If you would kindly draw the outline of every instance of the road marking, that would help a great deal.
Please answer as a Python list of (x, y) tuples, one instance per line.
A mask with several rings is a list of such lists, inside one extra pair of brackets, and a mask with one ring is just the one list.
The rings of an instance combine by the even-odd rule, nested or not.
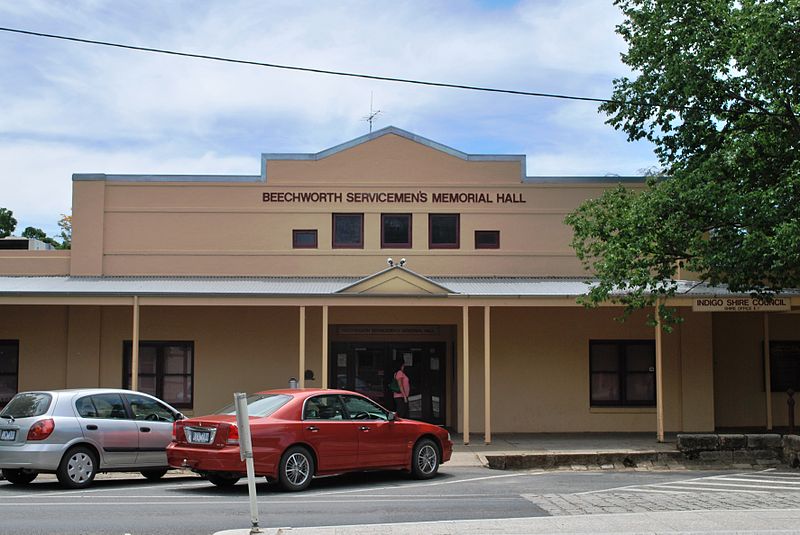
[(422, 487), (427, 487), (447, 485), (494, 479), (544, 474), (547, 472), (539, 471), (534, 472), (517, 472), (517, 473), (488, 476), (437, 482), (436, 481), (394, 485), (379, 487), (362, 488), (337, 491), (318, 491), (312, 496), (332, 495), (361, 492), (369, 492), (383, 490), (392, 490)]
[(774, 484), (789, 485), (785, 488), (790, 489), (794, 486), (800, 485), (800, 480), (796, 481), (787, 481), (772, 479), (763, 479), (741, 478), (730, 477), (728, 478), (721, 478), (727, 481), (753, 482), (764, 483), (770, 483)]
[(635, 492), (652, 493), (675, 494), (690, 494), (690, 492), (678, 490), (665, 490), (642, 488), (630, 488), (624, 492)]
[[(779, 486), (761, 485), (757, 484), (735, 483), (729, 483), (718, 481), (696, 481), (689, 484), (689, 485), (693, 486), (695, 485), (702, 489), (703, 487), (707, 485), (728, 487), (747, 488), (782, 490), (794, 490), (796, 489)], [(652, 486), (662, 486), (666, 487), (670, 484), (661, 484)]]
[[(576, 495), (584, 495), (617, 491), (625, 489), (636, 488), (650, 487), (658, 485), (668, 485), (674, 482), (663, 482), (664, 483), (650, 484), (636, 484), (597, 490), (574, 493)], [(710, 477), (717, 477), (715, 476), (705, 476), (701, 477), (681, 480), (677, 480), (673, 483), (682, 483), (700, 480)], [(746, 475), (744, 474), (734, 474), (737, 475)]]
[[(376, 500), (357, 498), (346, 500), (328, 500), (324, 499), (303, 501), (291, 500), (259, 500), (259, 506), (283, 505), (322, 504), (338, 504), (347, 503), (360, 504), (373, 502), (378, 503), (406, 502), (410, 503), (423, 502), (428, 503), (432, 500), (428, 497), (419, 497), (399, 498), (395, 496), (390, 496), (383, 499)], [(189, 502), (185, 500), (179, 501), (126, 501), (114, 502), (114, 506), (169, 505), (213, 505), (217, 506), (224, 505), (232, 505), (241, 506), (248, 503), (247, 499), (239, 500), (218, 500)], [(39, 507), (44, 506), (68, 506), (75, 507), (76, 505), (93, 507), (98, 506), (109, 506), (108, 502), (103, 501), (95, 502), (83, 501), (77, 504), (73, 501), (66, 502), (28, 502), (16, 503), (14, 507), (25, 506)], [(513, 497), (505, 497), (493, 498), (488, 501), (496, 502), (521, 500), (517, 495)]]
[[(666, 486), (666, 485), (661, 486), (658, 488), (671, 489), (676, 489), (688, 491), (693, 491), (694, 493), (703, 492), (717, 492), (740, 493), (749, 493), (772, 494), (772, 492), (763, 490), (737, 489), (713, 488), (705, 488), (693, 486), (683, 486), (678, 483), (673, 485)], [(646, 489), (633, 488), (625, 489), (624, 492), (638, 492)]]
[[(76, 489), (64, 489), (48, 491), (36, 492), (35, 496), (70, 495), (82, 495), (91, 493), (108, 492), (116, 491), (120, 490), (118, 485), (113, 488)], [(196, 483), (187, 483), (179, 485), (151, 485), (131, 487), (125, 487), (129, 490), (147, 490), (155, 488), (162, 489), (189, 488), (204, 486), (209, 486), (212, 484), (207, 481)], [(22, 495), (8, 496), (11, 497), (18, 497)], [(24, 496), (31, 496), (30, 493)]]

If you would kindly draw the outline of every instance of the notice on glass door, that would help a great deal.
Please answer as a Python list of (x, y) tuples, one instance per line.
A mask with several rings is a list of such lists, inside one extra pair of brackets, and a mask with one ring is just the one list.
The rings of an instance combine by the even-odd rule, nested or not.
[(430, 360), (430, 370), (432, 371), (436, 371), (440, 369), (439, 361), (439, 357), (431, 357)]

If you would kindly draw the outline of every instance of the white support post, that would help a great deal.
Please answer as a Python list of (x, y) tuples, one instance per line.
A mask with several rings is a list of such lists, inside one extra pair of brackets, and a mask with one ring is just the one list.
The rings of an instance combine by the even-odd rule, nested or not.
[(469, 445), (469, 420), (470, 418), (469, 409), (470, 400), (469, 393), (469, 319), (468, 315), (469, 311), (469, 306), (463, 306), (462, 330), (463, 360), (463, 427), (463, 444)]
[(305, 387), (305, 336), (305, 306), (299, 306), (299, 366), (298, 383), (300, 389)]
[(656, 324), (655, 328), (656, 362), (656, 401), (657, 423), (657, 439), (659, 443), (664, 443), (664, 417), (663, 388), (663, 362), (662, 339), (662, 329), (660, 311), (661, 300), (657, 300), (655, 306), (655, 316)]
[(485, 305), (484, 310), (484, 387), (485, 405), (484, 409), (485, 415), (485, 444), (491, 444), (491, 372), (490, 357), (491, 353), (490, 349), (491, 345), (490, 334), (490, 314), (491, 308)]
[(137, 392), (139, 388), (138, 374), (139, 368), (139, 296), (133, 296), (133, 324), (131, 360), (131, 380), (130, 389)]
[(321, 356), (322, 354), (321, 375), (322, 373), (321, 384), (323, 389), (328, 388), (328, 367), (329, 363), (328, 332), (328, 305), (322, 305), (322, 349)]
[(765, 312), (763, 315), (763, 340), (764, 366), (765, 388), (766, 412), (766, 425), (768, 431), (773, 429), (772, 391), (771, 384), (771, 371), (770, 348), (769, 315)]

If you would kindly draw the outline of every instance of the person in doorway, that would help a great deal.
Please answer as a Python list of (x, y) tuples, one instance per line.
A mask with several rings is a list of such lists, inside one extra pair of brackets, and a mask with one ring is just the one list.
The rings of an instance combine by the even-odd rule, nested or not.
[(395, 410), (400, 417), (404, 418), (408, 418), (408, 400), (410, 392), (410, 382), (408, 376), (404, 373), (405, 363), (402, 361), (399, 367), (394, 374), (394, 379), (396, 380), (400, 390), (393, 393), (394, 402), (395, 406)]

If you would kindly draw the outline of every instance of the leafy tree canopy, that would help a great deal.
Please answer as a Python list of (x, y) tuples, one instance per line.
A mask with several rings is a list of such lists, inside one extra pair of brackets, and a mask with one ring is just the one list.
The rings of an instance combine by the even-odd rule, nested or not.
[(612, 101), (599, 108), (609, 116), (607, 123), (627, 133), (629, 140), (648, 139), (654, 144), (662, 175), (650, 178), (644, 189), (617, 187), (582, 205), (565, 220), (574, 230), (573, 246), (580, 260), (600, 281), (583, 302), (591, 306), (610, 299), (624, 303), (626, 314), (653, 303), (657, 297), (675, 295), (676, 281), (687, 272), (712, 285), (727, 285), (731, 291), (769, 295), (800, 285), (800, 23), (800, 0), (616, 0), (626, 19), (616, 29), (630, 47), (622, 58), (636, 75), (615, 80)]
[(5, 208), (0, 207), (0, 238), (4, 238), (10, 236), (15, 229), (17, 224), (17, 220), (13, 216), (13, 212)]

